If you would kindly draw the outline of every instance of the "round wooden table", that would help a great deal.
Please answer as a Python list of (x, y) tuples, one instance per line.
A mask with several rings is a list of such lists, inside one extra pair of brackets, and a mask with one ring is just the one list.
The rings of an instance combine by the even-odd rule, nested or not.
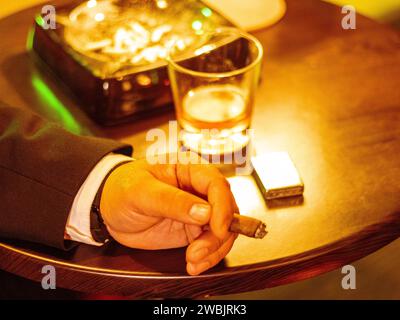
[[(268, 207), (251, 177), (235, 177), (230, 181), (242, 213), (262, 219), (268, 224), (269, 235), (262, 240), (239, 237), (226, 259), (207, 273), (193, 277), (185, 273), (184, 248), (164, 251), (147, 251), (131, 249), (112, 243), (100, 248), (83, 245), (70, 252), (63, 252), (37, 245), (4, 240), (0, 245), (0, 269), (39, 282), (43, 277), (41, 267), (50, 263), (57, 269), (57, 286), (82, 292), (127, 295), (134, 297), (196, 297), (242, 292), (280, 285), (315, 276), (347, 264), (371, 253), (400, 236), (400, 34), (395, 30), (357, 15), (357, 29), (344, 31), (341, 26), (341, 8), (313, 0), (287, 0), (288, 10), (283, 20), (273, 27), (255, 32), (265, 47), (263, 78), (258, 94), (253, 120), (256, 152), (260, 154), (267, 151), (287, 151), (294, 161), (305, 183), (304, 203), (292, 206), (284, 202)], [(25, 41), (35, 13), (40, 10), (38, 6), (0, 20), (0, 99), (12, 105), (33, 109), (50, 119), (82, 133), (108, 136), (135, 145), (135, 157), (144, 156), (146, 147), (145, 136), (148, 129), (155, 127), (167, 129), (169, 120), (175, 119), (173, 112), (134, 123), (106, 129), (94, 125), (85, 115), (74, 100), (54, 81), (39, 72), (26, 53)], [(42, 95), (47, 88), (51, 94)]]

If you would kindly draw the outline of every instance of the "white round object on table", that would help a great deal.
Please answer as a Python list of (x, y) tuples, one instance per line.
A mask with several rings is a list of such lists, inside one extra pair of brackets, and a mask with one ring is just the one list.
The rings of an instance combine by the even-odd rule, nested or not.
[(282, 18), (286, 11), (286, 4), (284, 0), (206, 0), (202, 0), (209, 6), (217, 10), (238, 26), (247, 31), (254, 31), (274, 24)]

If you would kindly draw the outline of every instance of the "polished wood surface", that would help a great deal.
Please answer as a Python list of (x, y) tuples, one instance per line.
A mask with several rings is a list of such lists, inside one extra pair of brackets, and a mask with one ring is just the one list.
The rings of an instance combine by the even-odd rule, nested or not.
[[(343, 30), (341, 26), (342, 15), (340, 8), (314, 0), (287, 0), (288, 10), (282, 21), (273, 27), (255, 32), (265, 47), (263, 79), (259, 90), (254, 114), (255, 148), (258, 154), (268, 151), (288, 151), (294, 161), (305, 183), (304, 202), (293, 206), (283, 203), (267, 206), (251, 177), (231, 177), (232, 188), (242, 213), (264, 220), (268, 224), (269, 235), (262, 240), (239, 237), (232, 250), (223, 263), (201, 276), (191, 277), (184, 272), (184, 249), (157, 251), (132, 250), (112, 243), (102, 248), (96, 248), (83, 245), (74, 251), (66, 253), (26, 243), (4, 242), (0, 245), (0, 268), (33, 280), (41, 280), (41, 265), (51, 264), (57, 267), (57, 285), (78, 291), (131, 295), (135, 297), (193, 297), (249, 291), (283, 284), (311, 277), (336, 268), (367, 255), (400, 236), (400, 89), (400, 37), (399, 32), (357, 15), (357, 30)], [(72, 117), (79, 123), (80, 132), (107, 136), (133, 144), (135, 148), (135, 157), (143, 157), (150, 142), (145, 141), (146, 131), (154, 126), (168, 130), (168, 120), (174, 119), (173, 112), (137, 123), (106, 129), (96, 127), (80, 110), (78, 104), (50, 78), (40, 73), (30, 60), (25, 51), (25, 39), (36, 8), (21, 12), (0, 21), (0, 33), (2, 40), (0, 46), (0, 99), (10, 104), (33, 109), (49, 118), (67, 126)], [(49, 106), (36, 91), (32, 79), (38, 77), (45, 81), (68, 110), (69, 118)]]

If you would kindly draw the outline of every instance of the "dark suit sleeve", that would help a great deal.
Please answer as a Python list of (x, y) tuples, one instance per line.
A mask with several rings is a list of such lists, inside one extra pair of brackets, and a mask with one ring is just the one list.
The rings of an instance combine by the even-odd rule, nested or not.
[(66, 131), (56, 124), (45, 120), (31, 112), (5, 106), (0, 104), (0, 237), (22, 240), (26, 240), (64, 249), (68, 247), (64, 239), (64, 233), (67, 219), (75, 196), (88, 175), (98, 161), (108, 153), (113, 152), (131, 155), (132, 148), (112, 140), (90, 137), (77, 136)]

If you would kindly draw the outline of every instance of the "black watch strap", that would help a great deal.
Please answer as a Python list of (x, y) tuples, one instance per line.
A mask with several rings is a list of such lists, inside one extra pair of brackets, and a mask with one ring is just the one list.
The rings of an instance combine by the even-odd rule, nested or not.
[(104, 243), (111, 238), (103, 219), (101, 213), (100, 209), (100, 205), (101, 197), (104, 186), (107, 179), (114, 170), (120, 166), (127, 163), (132, 161), (124, 161), (115, 166), (106, 176), (103, 180), (99, 188), (91, 207), (90, 218), (90, 224), (91, 234), (94, 240), (100, 243)]

